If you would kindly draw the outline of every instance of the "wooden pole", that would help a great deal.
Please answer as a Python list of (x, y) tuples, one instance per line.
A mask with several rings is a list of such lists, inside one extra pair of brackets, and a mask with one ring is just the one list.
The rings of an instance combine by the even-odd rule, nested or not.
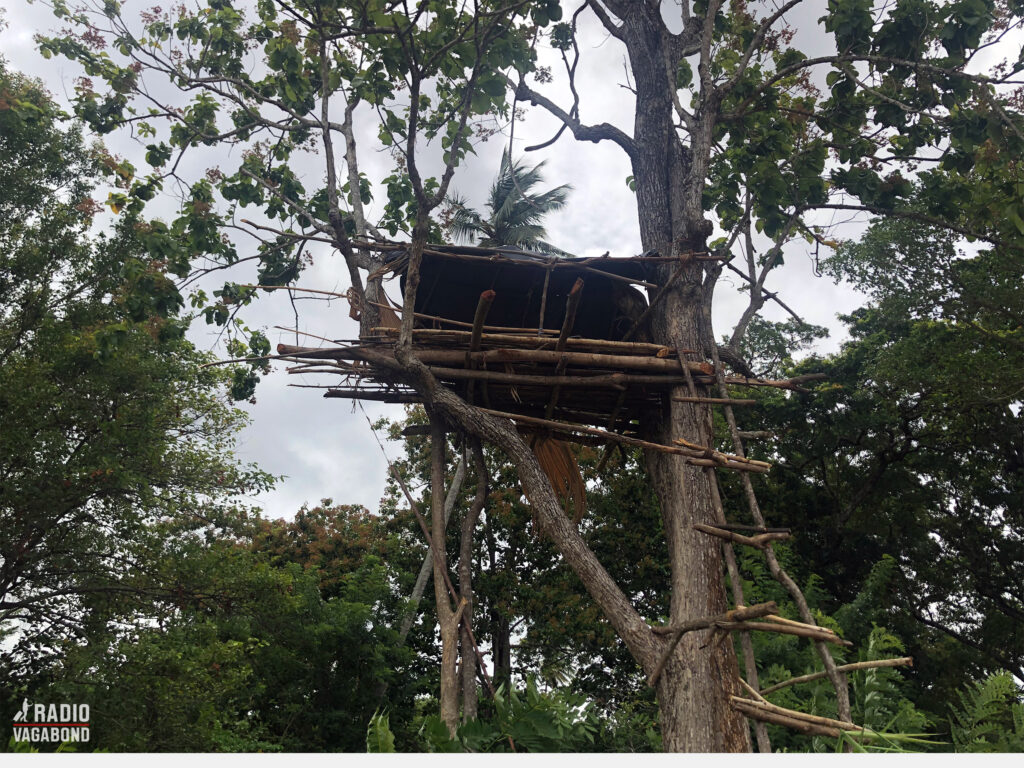
[(757, 405), (758, 401), (751, 399), (737, 399), (723, 398), (674, 396), (672, 400), (677, 402), (715, 404), (737, 406), (750, 406)]
[(729, 631), (736, 631), (753, 630), (781, 634), (787, 634), (812, 639), (816, 641), (851, 647), (851, 643), (820, 627), (809, 625), (794, 626), (786, 624), (776, 624), (767, 622), (734, 622), (730, 623), (724, 622), (717, 625), (722, 629)]
[[(562, 350), (492, 349), (471, 353), (471, 359), (478, 362), (515, 363), (519, 362), (557, 365), (562, 361), (575, 367), (593, 367), (617, 370), (634, 370), (672, 374), (680, 372), (680, 364), (677, 360), (643, 356), (615, 355), (586, 352), (568, 351)], [(466, 356), (466, 352), (452, 349), (434, 349), (418, 347), (413, 351), (419, 359), (428, 364), (443, 364), (462, 363)], [(693, 373), (709, 376), (713, 373), (709, 364), (697, 362), (686, 362), (685, 366)]]
[[(641, 342), (629, 342), (571, 337), (566, 340), (566, 346), (570, 348), (612, 350), (619, 354), (635, 354), (665, 357), (673, 355), (675, 351), (666, 346)], [(502, 346), (519, 346), (525, 348), (549, 348), (556, 342), (556, 338), (539, 338), (535, 335), (490, 333), (484, 332), (481, 337), (484, 343)], [(448, 329), (415, 329), (413, 333), (414, 340), (423, 340), (438, 339), (456, 342), (469, 338), (472, 331)], [(397, 330), (389, 327), (376, 327), (371, 330), (387, 336), (397, 336)]]
[[(473, 353), (478, 352), (480, 348), (482, 331), (485, 319), (493, 303), (496, 293), (492, 290), (485, 290), (480, 294), (474, 318), (473, 327), (471, 332), (469, 352), (465, 356), (466, 366), (472, 369), (477, 369), (477, 361), (471, 359)], [(467, 402), (473, 405), (475, 381), (471, 380), (467, 387)], [(488, 401), (486, 387), (486, 382), (481, 382), (484, 393), (485, 402)]]
[[(477, 370), (477, 371), (433, 365), (428, 365), (430, 371), (439, 379), (457, 379), (491, 381), (498, 383), (545, 386), (559, 384), (569, 387), (598, 387), (616, 389), (625, 388), (635, 377), (620, 373), (606, 374), (597, 374), (590, 376), (560, 376), (506, 373), (497, 371)], [(667, 377), (641, 377), (660, 379)]]
[[(562, 327), (554, 351), (561, 356), (556, 365), (555, 376), (563, 375), (567, 364), (568, 356), (565, 352), (566, 342), (574, 324), (576, 313), (581, 299), (584, 283), (582, 279), (577, 278), (567, 297), (566, 308)], [(550, 419), (558, 400), (561, 389), (560, 385), (555, 385), (552, 390), (551, 396), (545, 410), (545, 418)]]
[[(836, 671), (843, 673), (867, 669), (896, 667), (901, 666), (913, 666), (913, 657), (896, 658), (859, 662), (837, 666)], [(822, 671), (788, 679), (762, 690), (761, 694), (766, 695), (792, 685), (808, 682), (828, 677), (829, 671)]]
[(820, 726), (844, 731), (865, 732), (864, 728), (851, 722), (818, 716), (784, 708), (764, 701), (755, 701), (732, 695), (729, 700), (742, 705), (754, 709), (800, 720)]
[(729, 704), (732, 708), (740, 712), (750, 719), (782, 726), (809, 735), (816, 735), (831, 738), (839, 738), (841, 734), (841, 729), (818, 725), (802, 719), (788, 716), (758, 708), (754, 705), (760, 703), (748, 699), (736, 698)]
[[(619, 371), (631, 369), (650, 372), (661, 372), (667, 375), (679, 374), (681, 364), (675, 360), (652, 357), (602, 354), (589, 352), (525, 349), (495, 349), (473, 352), (468, 352), (456, 349), (441, 349), (417, 347), (413, 353), (425, 364), (465, 364), (467, 360), (479, 362), (557, 364), (564, 359), (567, 365), (578, 367), (594, 367)], [(278, 354), (314, 359), (362, 359), (364, 355), (361, 347), (302, 347), (284, 344), (278, 344)], [(707, 376), (713, 375), (711, 368), (707, 363), (687, 362), (686, 366), (691, 372)]]
[(769, 472), (770, 464), (748, 460), (727, 460), (723, 462), (703, 457), (702, 453), (698, 455), (691, 449), (664, 445), (626, 436), (616, 433), (580, 425), (572, 425), (561, 422), (486, 409), (480, 409), (489, 414), (523, 423), (557, 431), (580, 432), (631, 445), (686, 457), (688, 462), (700, 466), (720, 466), (760, 473)]

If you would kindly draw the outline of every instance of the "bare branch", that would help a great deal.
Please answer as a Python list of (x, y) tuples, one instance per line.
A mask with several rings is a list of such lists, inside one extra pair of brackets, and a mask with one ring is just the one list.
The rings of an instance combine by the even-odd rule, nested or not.
[[(596, 125), (584, 125), (576, 118), (567, 113), (548, 99), (529, 88), (521, 79), (516, 89), (516, 97), (522, 101), (527, 101), (532, 104), (541, 106), (570, 129), (577, 140), (598, 143), (604, 140), (609, 140), (619, 145), (632, 159), (637, 155), (637, 149), (632, 138), (619, 129), (608, 123), (603, 123)], [(510, 85), (514, 84), (509, 80)]]

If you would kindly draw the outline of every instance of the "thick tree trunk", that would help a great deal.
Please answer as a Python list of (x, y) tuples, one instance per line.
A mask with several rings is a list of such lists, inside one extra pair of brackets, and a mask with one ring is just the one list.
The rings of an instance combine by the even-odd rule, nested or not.
[[(708, 642), (705, 633), (691, 633), (683, 638), (657, 684), (664, 747), (668, 751), (750, 751), (749, 733), (745, 719), (729, 707), (729, 695), (738, 693), (739, 670), (732, 642)], [(716, 524), (709, 474), (701, 468), (685, 464), (679, 457), (652, 451), (647, 454), (648, 471), (660, 501), (672, 578), (670, 620), (672, 624), (727, 611), (721, 548), (717, 541), (693, 529), (694, 523)], [(688, 294), (685, 285), (666, 298), (665, 306), (655, 314), (653, 329), (657, 342), (682, 348), (701, 348), (702, 333), (698, 327), (699, 297)], [(705, 445), (713, 444), (711, 413), (708, 405), (670, 401), (664, 412), (657, 414), (649, 428), (655, 441), (668, 444), (679, 437)], [(681, 387), (673, 395), (689, 395), (689, 391)]]
[[(704, 251), (710, 227), (703, 217), (700, 195), (703, 185), (703, 161), (693, 155), (702, 151), (702, 130), (698, 130), (687, 147), (681, 144), (674, 127), (672, 93), (675, 87), (675, 53), (659, 14), (642, 3), (624, 19), (626, 43), (636, 84), (637, 101), (632, 160), (643, 249), (677, 257)], [(729, 707), (729, 695), (738, 693), (739, 669), (732, 642), (707, 642), (706, 633), (689, 633), (679, 644), (656, 685), (665, 751), (751, 751), (749, 729), (744, 718)], [(671, 572), (670, 622), (678, 623), (727, 610), (721, 550), (719, 543), (693, 529), (694, 523), (715, 524), (715, 514), (708, 473), (671, 455), (648, 451), (647, 468), (660, 501)], [(660, 266), (657, 282), (665, 284), (677, 269), (682, 270), (651, 315), (653, 342), (680, 349), (705, 350), (714, 338), (706, 323), (705, 302), (710, 302), (713, 280), (706, 283), (703, 262), (693, 260)], [(652, 440), (669, 445), (680, 438), (703, 445), (714, 445), (711, 408), (706, 404), (678, 402), (670, 398), (662, 412), (651, 415), (646, 426)], [(672, 397), (692, 394), (684, 387), (678, 387)]]
[[(729, 707), (729, 694), (738, 694), (739, 669), (731, 641), (709, 643), (705, 633), (690, 633), (680, 642), (657, 687), (664, 747), (668, 751), (750, 751), (747, 722)], [(727, 611), (721, 548), (717, 541), (693, 529), (694, 523), (715, 524), (716, 520), (709, 483), (710, 475), (704, 469), (683, 463), (679, 457), (652, 451), (647, 454), (648, 470), (660, 501), (672, 578), (670, 620), (672, 624)], [(667, 445), (679, 437), (706, 445), (713, 444), (710, 410), (706, 405), (672, 402), (651, 426), (653, 439)], [(686, 327), (693, 315), (692, 308), (680, 306), (673, 300), (666, 311), (659, 314), (654, 333), (659, 342), (698, 349), (696, 328)], [(684, 387), (676, 395), (690, 394)]]

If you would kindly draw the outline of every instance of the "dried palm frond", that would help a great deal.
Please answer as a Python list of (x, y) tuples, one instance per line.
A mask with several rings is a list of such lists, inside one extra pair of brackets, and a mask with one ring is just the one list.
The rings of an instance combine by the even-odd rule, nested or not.
[(574, 455), (566, 442), (544, 435), (539, 435), (534, 443), (533, 450), (539, 464), (551, 482), (556, 494), (562, 499), (564, 505), (573, 509), (573, 520), (578, 523), (583, 517), (586, 507), (586, 491), (584, 482)]

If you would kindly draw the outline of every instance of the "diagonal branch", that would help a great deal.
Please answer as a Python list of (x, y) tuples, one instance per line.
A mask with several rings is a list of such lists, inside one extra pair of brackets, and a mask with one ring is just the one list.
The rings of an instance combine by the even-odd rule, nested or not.
[(514, 87), (516, 98), (542, 107), (559, 120), (572, 131), (574, 137), (579, 141), (588, 141), (596, 143), (606, 140), (612, 141), (620, 146), (631, 159), (636, 159), (638, 150), (632, 138), (616, 127), (608, 123), (603, 123), (595, 125), (583, 125), (578, 118), (567, 113), (548, 99), (527, 86), (522, 79), (516, 87), (509, 78), (508, 83)]

